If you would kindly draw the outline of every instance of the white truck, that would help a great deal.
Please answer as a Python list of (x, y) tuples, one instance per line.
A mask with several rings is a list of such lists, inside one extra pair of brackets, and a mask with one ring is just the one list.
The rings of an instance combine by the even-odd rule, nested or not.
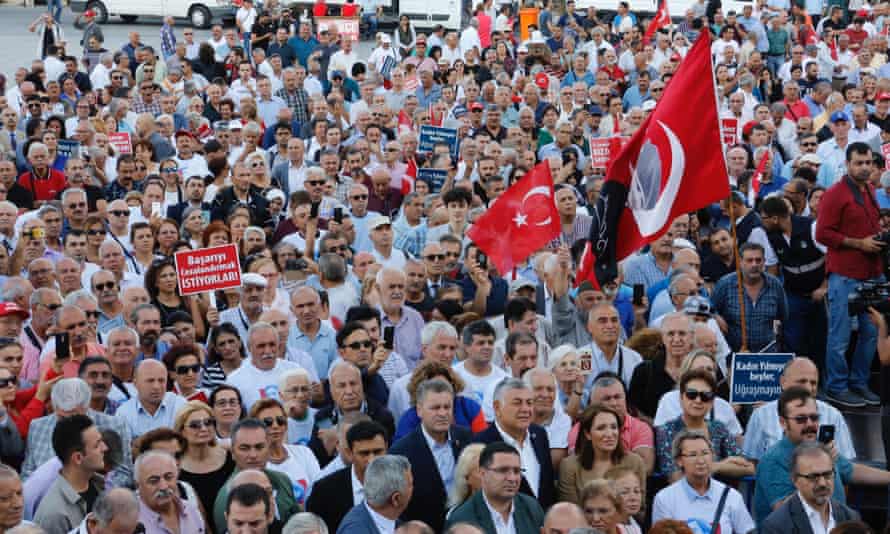
[(97, 23), (103, 24), (107, 22), (109, 17), (113, 15), (119, 15), (124, 21), (129, 23), (134, 21), (140, 16), (172, 16), (178, 19), (187, 19), (195, 28), (209, 28), (214, 21), (220, 21), (224, 18), (234, 19), (234, 8), (231, 0), (76, 0), (71, 0), (71, 9), (76, 13), (82, 12), (88, 9), (95, 11)]
[[(613, 13), (617, 11), (619, 0), (576, 0), (576, 9), (583, 12), (591, 5), (601, 11)], [(627, 0), (630, 11), (638, 16), (642, 14), (653, 15), (658, 9), (660, 0)], [(695, 0), (668, 0), (668, 12), (675, 21), (684, 17), (686, 11), (695, 4)], [(721, 0), (722, 7), (721, 11), (725, 14), (731, 10), (741, 13), (744, 6), (749, 5), (754, 6), (754, 0)]]

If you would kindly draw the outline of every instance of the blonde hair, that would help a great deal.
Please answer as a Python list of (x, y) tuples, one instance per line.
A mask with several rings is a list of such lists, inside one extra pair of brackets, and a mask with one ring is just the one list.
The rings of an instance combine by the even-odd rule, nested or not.
[[(202, 401), (198, 400), (192, 400), (185, 403), (176, 414), (174, 422), (174, 430), (182, 435), (186, 422), (191, 415), (200, 411), (205, 411), (212, 419), (214, 416), (213, 411), (209, 405)], [(216, 440), (213, 440), (209, 446), (216, 446)]]
[(587, 483), (583, 488), (580, 495), (580, 503), (583, 507), (584, 503), (593, 498), (604, 497), (611, 501), (619, 514), (624, 514), (622, 501), (614, 487), (613, 481), (604, 479), (595, 479)]
[(450, 507), (455, 507), (466, 501), (471, 495), (471, 488), (469, 487), (468, 478), (472, 470), (479, 467), (479, 458), (485, 445), (480, 443), (476, 443), (466, 446), (459, 456), (454, 472), (454, 485), (448, 499), (448, 503)]

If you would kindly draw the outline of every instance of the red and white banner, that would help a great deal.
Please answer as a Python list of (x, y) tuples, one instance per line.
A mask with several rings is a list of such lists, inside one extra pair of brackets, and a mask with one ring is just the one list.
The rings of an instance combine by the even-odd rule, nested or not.
[(882, 155), (885, 160), (885, 170), (890, 170), (890, 143), (882, 145), (881, 149)]
[(114, 147), (118, 154), (123, 155), (129, 155), (133, 152), (130, 134), (126, 132), (116, 132), (108, 134), (108, 142)]
[(722, 118), (720, 121), (721, 133), (723, 144), (728, 146), (735, 145), (737, 141), (738, 125), (738, 119), (734, 118)]
[(180, 296), (184, 296), (241, 286), (241, 271), (237, 247), (233, 243), (219, 246), (178, 252), (174, 255), (174, 259)]

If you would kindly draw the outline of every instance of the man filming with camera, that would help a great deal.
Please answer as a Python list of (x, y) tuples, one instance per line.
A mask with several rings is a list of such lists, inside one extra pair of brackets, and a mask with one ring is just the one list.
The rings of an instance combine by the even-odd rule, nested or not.
[(869, 182), (873, 164), (873, 156), (870, 148), (866, 143), (856, 142), (848, 146), (846, 152), (847, 174), (825, 192), (820, 206), (816, 229), (816, 240), (827, 247), (826, 268), (828, 275), (828, 338), (826, 352), (826, 395), (831, 402), (846, 407), (857, 407), (880, 404), (880, 397), (867, 388), (869, 370), (876, 350), (877, 336), (876, 329), (865, 311), (856, 315), (859, 328), (855, 353), (849, 368), (845, 356), (851, 335), (852, 321), (848, 309), (848, 296), (866, 281), (883, 282), (883, 251), (887, 245), (880, 240), (879, 209), (873, 186)]

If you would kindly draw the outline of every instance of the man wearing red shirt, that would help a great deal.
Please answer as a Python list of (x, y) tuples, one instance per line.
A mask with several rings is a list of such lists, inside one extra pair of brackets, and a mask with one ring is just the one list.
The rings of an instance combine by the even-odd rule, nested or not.
[(18, 183), (27, 190), (31, 192), (36, 203), (42, 203), (56, 198), (68, 185), (64, 173), (50, 167), (49, 152), (47, 146), (42, 143), (32, 143), (29, 148), (27, 158), (32, 167), (31, 171), (23, 173), (19, 178)]
[(800, 88), (797, 82), (793, 80), (785, 83), (783, 87), (784, 103), (786, 106), (785, 118), (796, 122), (802, 117), (809, 117), (810, 113), (808, 105), (800, 97)]
[(845, 356), (851, 332), (851, 320), (847, 307), (848, 297), (864, 280), (882, 281), (882, 251), (886, 246), (874, 238), (880, 232), (878, 207), (873, 186), (869, 182), (874, 157), (868, 144), (856, 141), (848, 146), (846, 152), (847, 174), (826, 191), (820, 204), (815, 239), (827, 247), (826, 268), (828, 274), (828, 314), (829, 328), (826, 355), (827, 382), (826, 387), (828, 400), (846, 407), (857, 407), (880, 404), (880, 397), (868, 389), (869, 372), (876, 348), (876, 329), (865, 312), (858, 315), (859, 334), (852, 364), (849, 368)]
[(860, 16), (854, 17), (852, 26), (846, 29), (844, 33), (848, 35), (850, 39), (850, 48), (854, 53), (858, 53), (862, 46), (865, 40), (869, 37), (867, 31), (863, 28), (864, 18)]

